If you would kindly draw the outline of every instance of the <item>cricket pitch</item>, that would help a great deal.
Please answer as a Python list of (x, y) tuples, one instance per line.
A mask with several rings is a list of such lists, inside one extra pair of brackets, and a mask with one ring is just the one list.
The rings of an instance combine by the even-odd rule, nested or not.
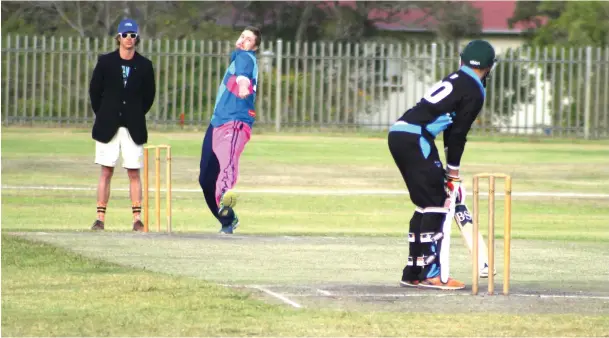
[(594, 257), (595, 262), (605, 262), (609, 260), (606, 244), (590, 242), (567, 243), (559, 241), (513, 240), (512, 247), (510, 296), (501, 295), (502, 267), (502, 243), (497, 243), (495, 295), (486, 294), (487, 279), (480, 279), (480, 295), (471, 296), (471, 259), (460, 237), (454, 238), (451, 250), (452, 275), (466, 283), (466, 289), (455, 291), (427, 290), (400, 287), (398, 283), (407, 253), (407, 239), (391, 237), (360, 237), (225, 235), (206, 233), (142, 233), (110, 232), (98, 233), (86, 231), (81, 232), (20, 232), (15, 234), (33, 240), (47, 242), (89, 257), (99, 258), (113, 263), (170, 274), (194, 277), (249, 292), (269, 302), (297, 308), (323, 308), (370, 311), (473, 312), (525, 313), (568, 313), (609, 314), (609, 272), (596, 269), (592, 275), (588, 264), (575, 264), (579, 257)]

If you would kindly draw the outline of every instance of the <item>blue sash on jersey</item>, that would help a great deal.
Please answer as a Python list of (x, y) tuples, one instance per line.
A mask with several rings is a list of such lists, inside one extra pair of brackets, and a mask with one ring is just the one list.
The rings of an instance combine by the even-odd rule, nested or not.
[(390, 127), (389, 132), (405, 132), (417, 135), (420, 135), (419, 141), (419, 145), (423, 155), (426, 160), (429, 156), (431, 151), (431, 146), (429, 142), (422, 134), (422, 127), (417, 125), (412, 124), (402, 121), (398, 121)]
[(390, 127), (389, 132), (394, 131), (407, 132), (419, 135), (421, 135), (422, 131), (422, 127), (417, 125), (412, 124), (402, 121), (397, 121)]

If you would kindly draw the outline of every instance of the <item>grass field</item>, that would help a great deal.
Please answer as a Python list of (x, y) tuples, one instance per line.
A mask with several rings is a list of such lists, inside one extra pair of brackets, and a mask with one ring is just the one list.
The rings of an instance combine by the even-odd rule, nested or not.
[[(587, 303), (583, 299), (553, 300), (553, 304), (511, 298), (509, 304), (489, 298), (475, 306), (467, 298), (457, 298), (445, 311), (419, 312), (408, 305), (414, 298), (382, 303), (350, 299), (341, 302), (304, 298), (305, 309), (293, 309), (272, 301), (251, 289), (237, 290), (210, 283), (241, 284), (256, 283), (290, 285), (354, 282), (363, 285), (395, 285), (408, 250), (403, 240), (413, 207), (405, 194), (324, 194), (318, 191), (381, 190), (401, 191), (405, 188), (382, 137), (254, 134), (241, 161), (239, 215), (242, 221), (239, 236), (261, 235), (264, 241), (219, 241), (214, 238), (217, 226), (207, 211), (197, 181), (202, 132), (151, 133), (149, 144), (170, 143), (173, 149), (173, 227), (177, 234), (205, 234), (209, 237), (129, 238), (130, 215), (126, 173), (116, 170), (105, 235), (87, 232), (95, 216), (95, 189), (100, 168), (93, 164), (94, 146), (89, 130), (2, 128), (2, 326), (4, 335), (85, 335), (163, 335), (393, 336), (397, 335), (590, 336), (609, 335), (608, 271), (602, 270), (602, 262), (609, 260), (609, 198), (551, 197), (551, 193), (609, 194), (609, 142), (605, 141), (524, 140), (473, 138), (468, 144), (461, 172), (469, 189), (472, 174), (483, 171), (506, 172), (514, 179), (513, 226), (513, 289), (544, 293), (547, 289), (597, 294), (603, 296)], [(459, 238), (454, 238), (454, 274), (469, 284), (468, 255)], [(501, 197), (497, 198), (497, 239), (502, 238)], [(545, 192), (544, 197), (518, 197), (518, 193)], [(284, 244), (285, 236), (296, 236), (302, 240)], [(333, 236), (338, 242), (324, 242), (324, 236)], [(426, 325), (431, 316), (439, 325)], [(59, 186), (60, 190), (40, 189)]]
[[(534, 335), (554, 336), (599, 335), (608, 334), (609, 326), (604, 316), (576, 316), (561, 314), (538, 316), (521, 316), (481, 313), (429, 314), (377, 312), (357, 312), (322, 310), (299, 310), (266, 304), (244, 292), (237, 292), (195, 279), (155, 274), (140, 270), (133, 270), (95, 260), (85, 259), (47, 245), (36, 244), (8, 236), (2, 236), (2, 319), (3, 335), (10, 336), (245, 336), (420, 336), (507, 335), (511, 336)], [(420, 325), (433, 319), (435, 325)]]

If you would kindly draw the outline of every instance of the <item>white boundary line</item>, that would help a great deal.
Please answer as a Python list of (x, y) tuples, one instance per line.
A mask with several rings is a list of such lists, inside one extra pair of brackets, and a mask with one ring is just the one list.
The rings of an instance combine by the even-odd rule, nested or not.
[(296, 308), (301, 308), (302, 306), (286, 297), (281, 294), (274, 292), (263, 287), (253, 285), (249, 287), (252, 288), (259, 290), (272, 296)]
[[(406, 190), (359, 189), (334, 189), (330, 190), (316, 189), (235, 189), (236, 192), (246, 194), (271, 194), (294, 195), (330, 196), (353, 195), (409, 195)], [(593, 193), (567, 192), (512, 192), (512, 197), (554, 197), (577, 198), (592, 198), (609, 199), (609, 194)], [(9, 190), (26, 190), (43, 191), (47, 190), (62, 191), (96, 191), (96, 187), (57, 186), (27, 186), (3, 185), (0, 189)], [(173, 188), (172, 192), (191, 193), (201, 193), (201, 189), (195, 189)], [(112, 191), (128, 191), (128, 188), (113, 188)], [(488, 196), (488, 192), (480, 192), (480, 196)], [(503, 192), (497, 191), (496, 196), (504, 196)], [(471, 196), (471, 192), (466, 195)]]

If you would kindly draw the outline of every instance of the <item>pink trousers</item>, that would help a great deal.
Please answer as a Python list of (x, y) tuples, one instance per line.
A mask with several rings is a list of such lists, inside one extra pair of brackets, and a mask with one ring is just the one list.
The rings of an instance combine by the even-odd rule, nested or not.
[(246, 145), (249, 141), (251, 137), (251, 129), (249, 125), (240, 121), (232, 121), (217, 127), (209, 126), (203, 142), (200, 170), (199, 182), (203, 191), (204, 196), (209, 207), (213, 214), (217, 217), (219, 203), (222, 195), (226, 191), (233, 188), (237, 182), (239, 173), (239, 163), (240, 157)]

